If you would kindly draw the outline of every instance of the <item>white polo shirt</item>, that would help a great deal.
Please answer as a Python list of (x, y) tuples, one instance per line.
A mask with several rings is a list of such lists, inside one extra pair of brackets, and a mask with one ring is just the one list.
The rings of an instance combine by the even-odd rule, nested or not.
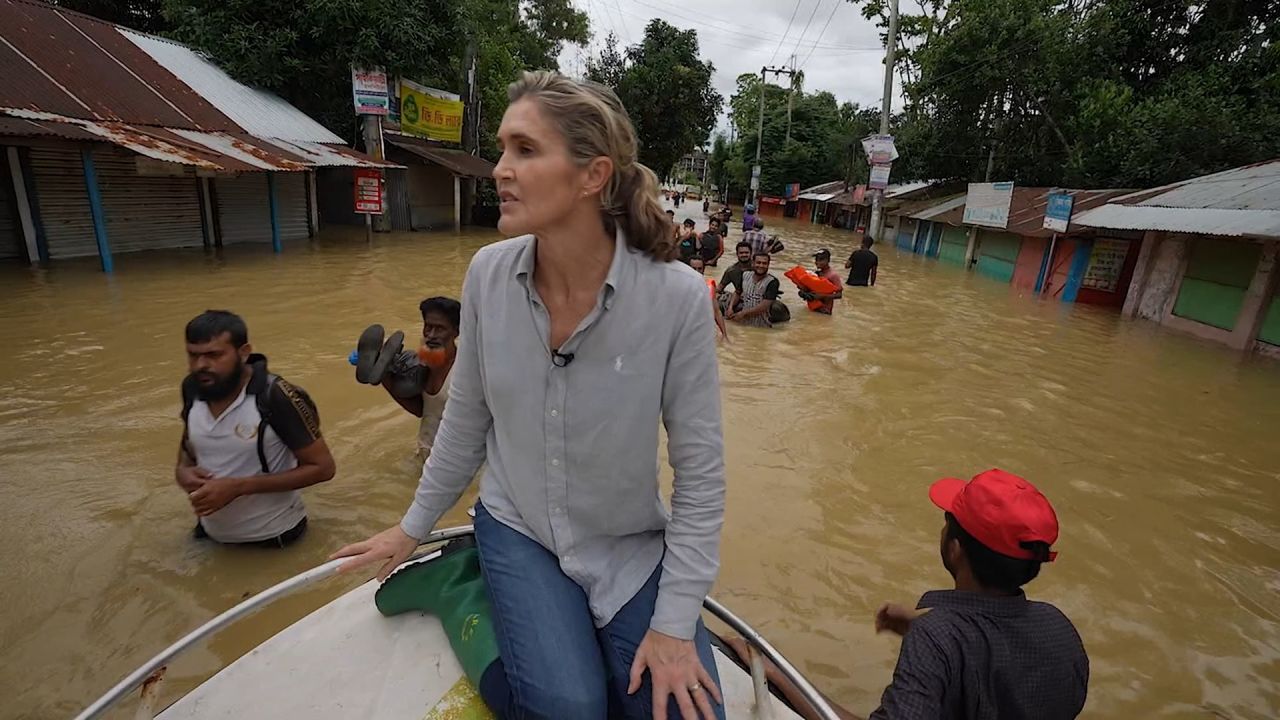
[[(220, 417), (214, 418), (206, 402), (197, 399), (192, 406), (187, 419), (188, 443), (197, 465), (210, 471), (217, 478), (247, 477), (261, 475), (262, 469), (257, 450), (257, 434), (261, 419), (255, 400), (246, 387)], [(273, 538), (296, 526), (306, 516), (300, 490), (256, 494), (240, 496), (221, 509), (199, 520), (205, 531), (215, 541), (231, 543), (251, 542)], [(272, 427), (266, 426), (264, 450), (271, 474), (297, 468), (297, 458)], [(297, 418), (279, 418), (285, 422), (298, 422)], [(278, 413), (273, 409), (273, 422)]]

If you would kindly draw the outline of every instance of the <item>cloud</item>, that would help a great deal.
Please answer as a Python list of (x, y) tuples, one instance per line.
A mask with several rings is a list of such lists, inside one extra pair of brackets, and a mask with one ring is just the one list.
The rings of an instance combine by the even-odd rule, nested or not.
[[(649, 19), (657, 18), (684, 29), (697, 30), (702, 57), (715, 65), (714, 86), (728, 101), (736, 86), (736, 78), (742, 73), (759, 73), (762, 66), (792, 65), (804, 71), (806, 92), (829, 91), (839, 100), (878, 108), (883, 92), (883, 46), (878, 27), (861, 16), (860, 8), (844, 0), (799, 0), (795, 2), (768, 0), (574, 0), (579, 9), (589, 14), (594, 37), (588, 48), (567, 47), (559, 57), (562, 71), (576, 76), (585, 71), (586, 59), (598, 54), (609, 31), (615, 32), (623, 46), (640, 41)], [(902, 108), (901, 91), (895, 78), (894, 109)], [(727, 116), (717, 124), (720, 130), (728, 130)]]

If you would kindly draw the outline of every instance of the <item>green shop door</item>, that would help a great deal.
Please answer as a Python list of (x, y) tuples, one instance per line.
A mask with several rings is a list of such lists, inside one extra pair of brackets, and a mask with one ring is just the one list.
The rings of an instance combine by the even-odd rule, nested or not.
[(1186, 271), (1173, 311), (1174, 315), (1230, 331), (1235, 327), (1246, 291), (1256, 271), (1261, 254), (1261, 246), (1252, 242), (1200, 237), (1193, 240)]

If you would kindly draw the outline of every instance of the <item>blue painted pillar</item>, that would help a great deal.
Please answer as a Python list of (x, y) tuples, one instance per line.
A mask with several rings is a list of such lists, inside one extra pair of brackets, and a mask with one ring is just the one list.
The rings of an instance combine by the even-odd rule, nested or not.
[(109, 273), (113, 272), (113, 261), (109, 245), (102, 203), (92, 156), (92, 151), (91, 147), (84, 147), (82, 153), (83, 172), (89, 201), (95, 236), (98, 248), (103, 271)]
[(1064, 302), (1074, 303), (1082, 283), (1083, 277), (1089, 265), (1094, 240), (1087, 238), (1077, 238), (1075, 252), (1061, 299)]
[(1055, 233), (1047, 244), (1042, 259), (1035, 284), (1034, 291), (1036, 294), (1040, 294), (1044, 287), (1049, 269), (1052, 265), (1052, 257), (1056, 249), (1057, 234)]
[(270, 216), (272, 236), (272, 245), (274, 252), (278, 253), (282, 252), (282, 243), (280, 233), (278, 217), (278, 207), (276, 191), (275, 173), (268, 171), (267, 176)]

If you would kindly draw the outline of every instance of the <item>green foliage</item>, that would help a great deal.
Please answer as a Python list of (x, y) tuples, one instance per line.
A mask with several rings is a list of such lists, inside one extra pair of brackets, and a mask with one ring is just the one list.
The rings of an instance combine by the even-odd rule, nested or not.
[[(1280, 2), (1273, 0), (1102, 0), (1085, 4), (1055, 0), (923, 0), (920, 13), (904, 15), (901, 22), (899, 65), (908, 107), (893, 123), (901, 156), (894, 177), (983, 179), (989, 154), (993, 154), (993, 179), (1012, 179), (1024, 185), (1061, 185), (1079, 187), (1148, 187), (1280, 155)], [(856, 0), (866, 16), (887, 24), (884, 0)]]
[(162, 12), (166, 0), (52, 0), (51, 4), (80, 12), (142, 32), (157, 34), (166, 32), (171, 26)]
[[(764, 86), (765, 99), (761, 164), (761, 193), (781, 194), (786, 184), (795, 183), (807, 187), (837, 180), (864, 182), (867, 170), (859, 139), (878, 129), (878, 113), (849, 103), (839, 104), (829, 92), (805, 93), (798, 82), (791, 98), (791, 133), (787, 140), (787, 117), (788, 89), (769, 83)], [(712, 172), (721, 187), (727, 182), (736, 194), (748, 190), (750, 169), (755, 160), (760, 111), (761, 84), (759, 76), (745, 73), (737, 78), (737, 91), (730, 100), (731, 119), (739, 135), (736, 143), (723, 145), (724, 160), (718, 160), (716, 145), (712, 152)]]
[(506, 87), (523, 69), (554, 68), (563, 42), (584, 43), (589, 35), (586, 15), (574, 9), (569, 0), (481, 0), (404, 2), (400, 0), (318, 0), (300, 3), (295, 0), (164, 0), (171, 36), (205, 52), (237, 80), (272, 90), (343, 137), (353, 138), (356, 130), (350, 95), (351, 66), (382, 66), (389, 74), (407, 77), (428, 85), (457, 92), (463, 90), (466, 40), (474, 40), (477, 54), (477, 93), (481, 106), (481, 153), (496, 158), (493, 137), (507, 104)]
[(681, 156), (703, 143), (713, 127), (723, 99), (712, 87), (713, 65), (700, 60), (697, 32), (681, 30), (661, 20), (654, 19), (647, 25), (643, 40), (621, 52), (617, 51), (615, 35), (610, 34), (600, 58), (588, 62), (587, 78), (613, 88), (623, 102), (636, 129), (640, 142), (640, 161), (661, 177), (665, 177)]

